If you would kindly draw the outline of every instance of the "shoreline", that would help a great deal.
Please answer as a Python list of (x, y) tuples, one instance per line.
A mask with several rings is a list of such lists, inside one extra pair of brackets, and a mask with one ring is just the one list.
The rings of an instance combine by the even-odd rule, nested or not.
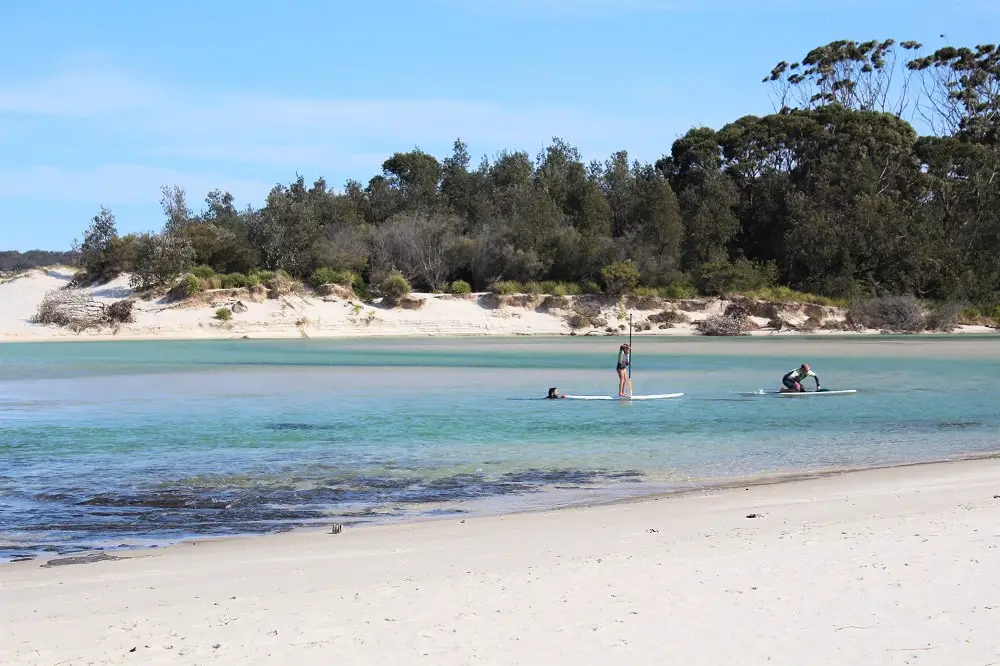
[[(247, 335), (219, 336), (151, 335), (70, 335), (23, 337), (0, 336), (0, 343), (82, 342), (145, 341), (189, 342), (204, 341), (238, 341), (242, 340), (275, 341), (307, 339), (320, 341), (382, 339), (396, 340), (417, 339), (510, 339), (527, 338), (536, 339), (573, 337), (590, 338), (610, 338), (627, 337), (627, 334), (578, 335), (543, 333), (421, 333), (403, 334), (392, 332), (390, 333), (361, 335), (341, 334), (317, 335), (304, 338), (299, 335), (258, 335), (254, 337)], [(768, 333), (758, 333), (741, 336), (705, 336), (697, 333), (671, 334), (632, 334), (635, 338), (667, 340), (728, 340), (765, 339), (834, 341), (878, 338), (883, 339), (932, 339), (958, 335), (965, 339), (1000, 338), (1000, 332), (974, 332), (932, 332), (909, 334), (884, 334), (877, 332), (830, 334), (791, 333), (776, 335)]]
[(343, 531), (340, 535), (302, 530), (265, 537), (200, 541), (87, 563), (47, 568), (28, 562), (0, 567), (0, 662), (16, 664), (148, 663), (152, 664), (379, 663), (605, 663), (622, 657), (635, 664), (668, 661), (708, 663), (900, 663), (918, 653), (923, 664), (990, 663), (1000, 647), (996, 634), (1000, 537), (995, 528), (1000, 502), (1000, 458), (867, 470), (781, 483), (522, 514), (447, 519)]
[[(236, 542), (270, 538), (286, 534), (329, 534), (330, 526), (338, 524), (350, 530), (395, 527), (432, 522), (464, 521), (470, 519), (489, 518), (584, 510), (602, 507), (623, 506), (651, 501), (692, 496), (704, 496), (741, 489), (776, 487), (791, 484), (873, 472), (948, 465), (968, 462), (1000, 460), (1000, 449), (995, 451), (957, 454), (953, 457), (891, 463), (872, 466), (833, 468), (808, 471), (793, 471), (717, 480), (671, 490), (659, 489), (596, 500), (583, 499), (566, 503), (524, 507), (510, 510), (496, 509), (464, 512), (460, 508), (480, 503), (488, 505), (493, 498), (474, 500), (442, 501), (443, 505), (455, 509), (454, 513), (437, 515), (387, 516), (381, 521), (343, 519), (334, 514), (322, 527), (315, 525), (303, 525), (277, 529), (270, 532), (250, 532), (225, 535), (202, 535), (121, 548), (117, 547), (95, 548), (56, 554), (0, 561), (0, 571), (8, 567), (18, 565), (43, 567), (51, 562), (67, 559), (99, 557), (103, 554), (111, 554), (116, 557), (135, 557), (151, 551), (163, 551), (201, 543)], [(588, 492), (613, 490), (617, 487), (579, 487)], [(540, 492), (554, 496), (560, 489), (544, 488)]]
[[(504, 340), (522, 339), (543, 340), (624, 338), (629, 334), (577, 334), (553, 332), (451, 332), (447, 333), (390, 331), (379, 333), (351, 333), (333, 332), (326, 334), (303, 336), (296, 331), (268, 331), (263, 334), (238, 333), (230, 335), (147, 334), (99, 334), (93, 333), (75, 334), (52, 328), (58, 334), (45, 336), (16, 336), (0, 334), (0, 344), (64, 342), (135, 342), (154, 341), (171, 342), (248, 341), (288, 341), (293, 340), (340, 341), (378, 340), (399, 341), (440, 339), (444, 340), (465, 339)], [(701, 341), (718, 343), (767, 340), (833, 342), (865, 340), (869, 342), (879, 340), (898, 342), (908, 340), (969, 340), (1000, 339), (1000, 329), (981, 330), (977, 327), (967, 327), (973, 330), (966, 330), (911, 333), (885, 333), (874, 330), (859, 332), (827, 332), (821, 333), (756, 331), (742, 336), (708, 336), (692, 331), (681, 331), (670, 333), (633, 332), (633, 337), (646, 340), (686, 342)]]
[[(132, 323), (99, 326), (80, 332), (30, 322), (46, 295), (64, 288), (73, 274), (67, 268), (36, 269), (0, 287), (0, 342), (97, 341), (130, 340), (341, 339), (569, 336), (574, 337), (618, 337), (628, 334), (628, 323), (634, 320), (634, 335), (640, 338), (705, 338), (698, 326), (707, 319), (725, 314), (735, 302), (748, 334), (731, 338), (852, 338), (884, 335), (877, 329), (858, 329), (849, 323), (845, 308), (794, 302), (773, 302), (731, 298), (666, 299), (657, 297), (595, 295), (562, 297), (526, 294), (504, 295), (481, 293), (462, 295), (412, 293), (399, 308), (361, 302), (350, 290), (306, 291), (280, 295), (266, 290), (226, 289), (203, 292), (184, 301), (161, 298), (133, 300)], [(78, 290), (97, 311), (122, 299), (136, 299), (125, 274), (106, 284)], [(963, 325), (949, 332), (927, 331), (910, 335), (930, 337), (944, 335), (981, 336), (1000, 335), (1000, 329), (982, 325)], [(218, 310), (228, 309), (225, 321), (217, 318)]]

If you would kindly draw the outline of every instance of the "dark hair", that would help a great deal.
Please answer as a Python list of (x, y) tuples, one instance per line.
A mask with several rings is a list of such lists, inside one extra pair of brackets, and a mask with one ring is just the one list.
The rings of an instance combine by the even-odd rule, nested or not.
[(555, 396), (557, 389), (557, 387), (550, 387), (548, 391), (548, 395), (547, 397), (551, 398)]

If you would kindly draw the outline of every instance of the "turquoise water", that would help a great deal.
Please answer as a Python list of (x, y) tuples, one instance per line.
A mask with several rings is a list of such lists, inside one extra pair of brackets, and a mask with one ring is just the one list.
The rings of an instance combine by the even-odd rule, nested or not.
[[(549, 385), (574, 394), (611, 394), (617, 387), (614, 368), (618, 340), (520, 338), (320, 341), (77, 342), (0, 344), (0, 559), (88, 549), (161, 543), (183, 538), (279, 530), (298, 525), (396, 520), (461, 512), (510, 511), (714, 484), (736, 478), (872, 466), (954, 457), (1000, 450), (1000, 340), (879, 340), (790, 342), (777, 339), (730, 341), (636, 340), (635, 393), (685, 392), (678, 400), (632, 403), (541, 400)], [(744, 397), (740, 392), (778, 388), (782, 373), (808, 359), (827, 388), (857, 388), (857, 395), (786, 399)]]

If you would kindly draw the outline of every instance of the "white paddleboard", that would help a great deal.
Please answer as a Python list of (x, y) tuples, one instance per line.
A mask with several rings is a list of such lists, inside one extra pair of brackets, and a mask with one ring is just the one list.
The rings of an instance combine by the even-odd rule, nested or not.
[(672, 393), (670, 394), (658, 394), (644, 395), (622, 396), (584, 396), (566, 395), (565, 399), (588, 400), (650, 400), (669, 399), (679, 397), (685, 395), (682, 393)]
[(834, 395), (855, 394), (858, 390), (850, 389), (844, 390), (827, 390), (817, 391), (793, 392), (771, 391), (761, 391), (750, 393), (744, 393), (741, 395), (754, 396), (794, 397), (824, 395)]

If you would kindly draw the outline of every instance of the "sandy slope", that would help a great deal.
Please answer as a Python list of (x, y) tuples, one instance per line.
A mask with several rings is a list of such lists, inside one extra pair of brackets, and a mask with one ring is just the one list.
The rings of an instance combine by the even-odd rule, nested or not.
[[(54, 268), (31, 271), (19, 278), (0, 284), (0, 341), (63, 339), (125, 339), (148, 338), (190, 339), (209, 338), (258, 338), (437, 335), (468, 335), (569, 334), (572, 330), (566, 322), (567, 310), (540, 311), (534, 307), (483, 307), (477, 300), (446, 295), (416, 294), (425, 304), (419, 309), (382, 308), (314, 294), (267, 299), (259, 302), (227, 292), (208, 294), (199, 302), (171, 303), (163, 299), (137, 301), (135, 324), (78, 334), (55, 327), (40, 326), (28, 323), (46, 292), (64, 287), (72, 276), (72, 268)], [(107, 284), (85, 290), (98, 299), (111, 302), (131, 295), (126, 274)], [(239, 299), (248, 309), (235, 314), (231, 322), (223, 323), (214, 318), (217, 307), (231, 305)], [(721, 312), (726, 304), (716, 300), (705, 309), (686, 313), (693, 322)], [(618, 327), (627, 322), (613, 304), (607, 304), (601, 312), (612, 327)], [(648, 332), (662, 335), (691, 335), (695, 333), (693, 323), (662, 330), (655, 328)], [(626, 310), (639, 322), (660, 310)], [(962, 327), (961, 332), (982, 333), (995, 331), (985, 327)], [(761, 335), (788, 335), (766, 329), (755, 333)], [(754, 320), (763, 327), (767, 319), (759, 317)]]
[(506, 664), (788, 664), (868, 664), (981, 665), (1000, 663), (1000, 460), (979, 460), (854, 473), (818, 479), (563, 511), (354, 529), (335, 536), (319, 531), (192, 544), (131, 554), (128, 559), (43, 568), (34, 562), (0, 566), (0, 664)]

